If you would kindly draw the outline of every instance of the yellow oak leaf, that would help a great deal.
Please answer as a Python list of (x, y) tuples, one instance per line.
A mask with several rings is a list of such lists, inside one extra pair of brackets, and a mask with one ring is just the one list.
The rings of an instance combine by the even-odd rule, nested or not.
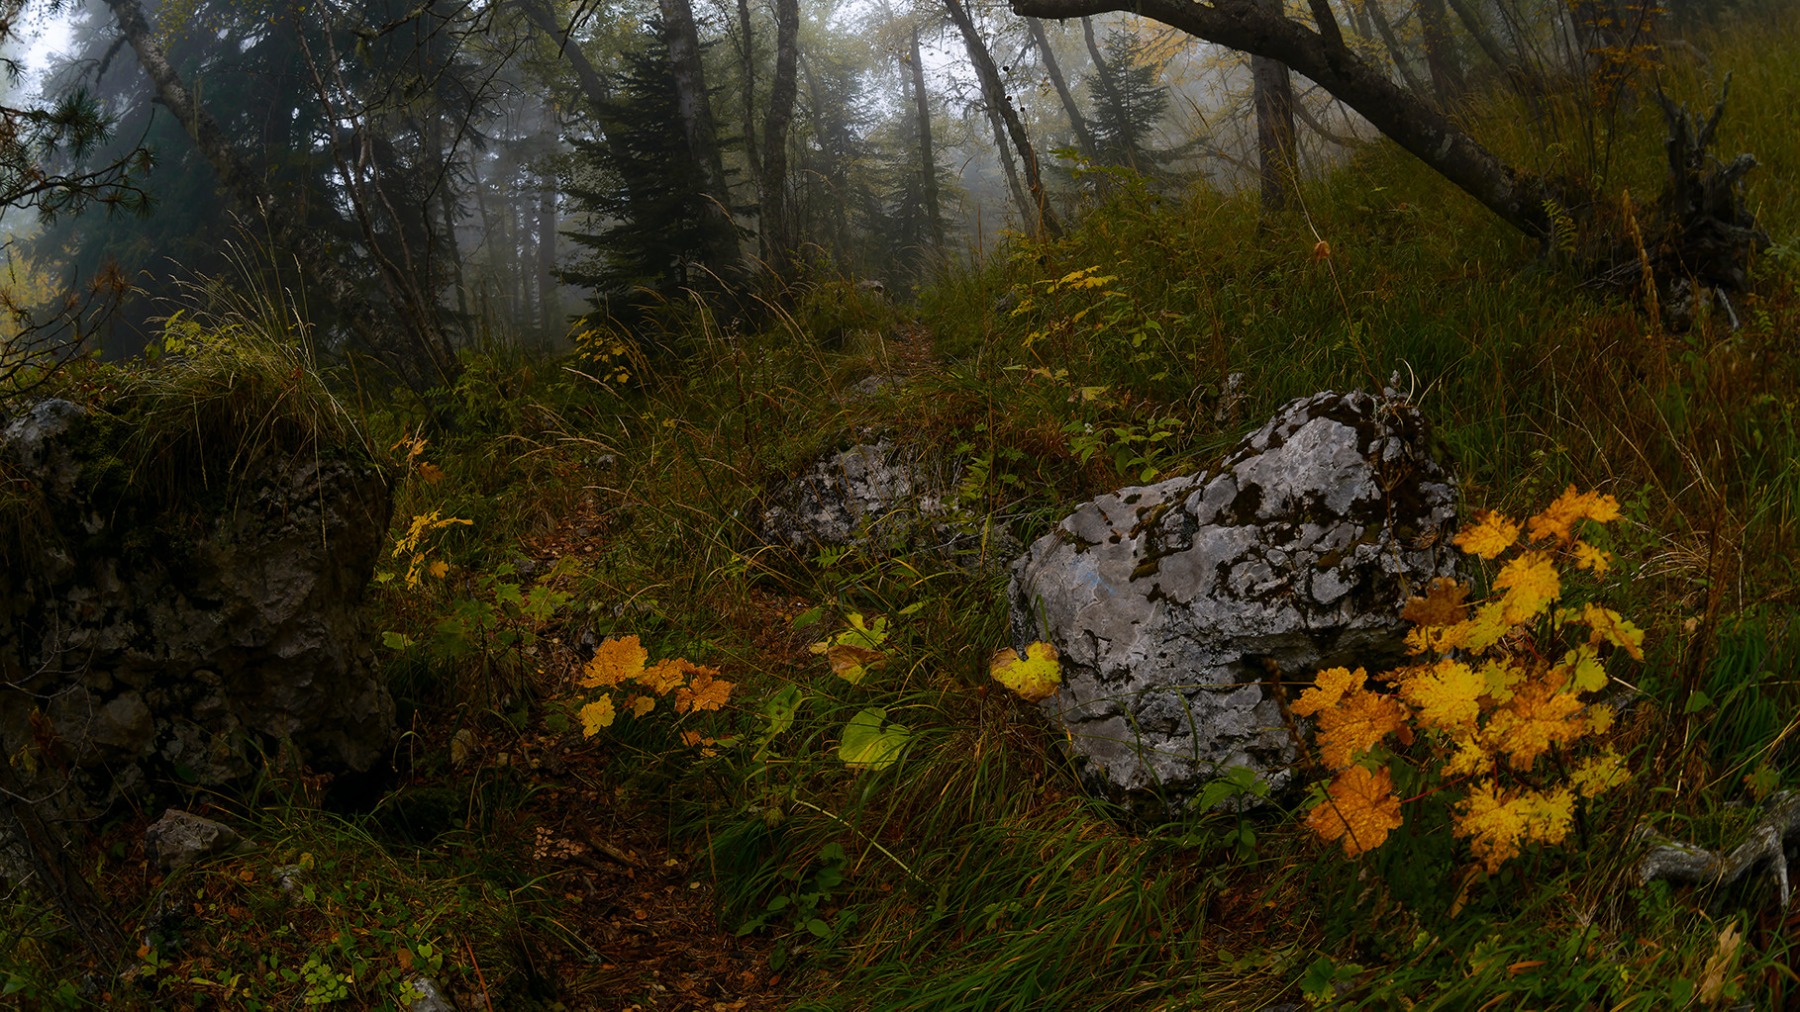
[(1519, 812), (1502, 801), (1498, 786), (1489, 780), (1475, 786), (1457, 806), (1460, 810), (1455, 820), (1455, 833), (1471, 838), (1471, 848), (1490, 874), (1498, 870), (1499, 866), (1519, 852), (1519, 840), (1523, 832), (1523, 821)]
[(1501, 601), (1504, 620), (1510, 625), (1520, 625), (1531, 621), (1561, 595), (1560, 578), (1550, 557), (1543, 552), (1527, 552), (1507, 562), (1501, 569), (1493, 586), (1506, 592)]
[(1604, 704), (1596, 704), (1588, 707), (1587, 716), (1590, 730), (1595, 734), (1605, 734), (1615, 722), (1616, 714), (1612, 707)]
[(1393, 796), (1391, 775), (1385, 768), (1373, 773), (1361, 766), (1352, 766), (1337, 776), (1327, 790), (1327, 799), (1312, 809), (1307, 818), (1307, 825), (1322, 839), (1328, 842), (1341, 839), (1346, 857), (1353, 857), (1382, 845), (1392, 830), (1402, 825), (1398, 800)]
[(1517, 769), (1528, 769), (1552, 744), (1579, 739), (1587, 730), (1587, 725), (1577, 717), (1582, 705), (1577, 695), (1558, 691), (1546, 683), (1534, 681), (1518, 685), (1513, 698), (1496, 710), (1487, 725), (1489, 734), (1497, 747), (1508, 754), (1511, 765)]
[(1457, 749), (1444, 764), (1445, 776), (1456, 777), (1478, 775), (1491, 775), (1494, 765), (1493, 751), (1485, 746), (1475, 733), (1469, 730), (1452, 739)]
[(1583, 606), (1581, 621), (1593, 630), (1589, 641), (1594, 644), (1604, 641), (1622, 649), (1633, 659), (1641, 662), (1643, 658), (1642, 646), (1645, 636), (1644, 631), (1620, 616), (1618, 612), (1590, 603)]
[(1336, 705), (1345, 692), (1359, 690), (1366, 682), (1366, 671), (1362, 667), (1352, 671), (1342, 666), (1320, 671), (1314, 676), (1314, 686), (1304, 691), (1291, 707), (1292, 712), (1301, 716), (1308, 716)]
[(1466, 601), (1469, 591), (1467, 586), (1451, 578), (1441, 577), (1432, 580), (1424, 597), (1411, 597), (1402, 610), (1402, 619), (1419, 626), (1434, 627), (1449, 627), (1465, 620), (1469, 616)]
[(1513, 695), (1512, 687), (1528, 676), (1526, 672), (1519, 668), (1510, 657), (1502, 656), (1488, 659), (1483, 665), (1480, 671), (1485, 687), (1485, 693), (1497, 702), (1503, 703), (1511, 699)]
[(828, 646), (824, 652), (833, 673), (852, 684), (858, 684), (867, 673), (885, 665), (888, 656), (882, 651), (849, 644), (833, 644)]
[(613, 702), (609, 695), (601, 695), (600, 697), (582, 707), (579, 713), (585, 737), (592, 737), (602, 728), (610, 727), (614, 722), (616, 715)]
[(642, 668), (633, 676), (635, 681), (644, 686), (657, 695), (665, 695), (673, 689), (683, 684), (689, 671), (699, 669), (683, 658), (669, 658), (655, 663), (646, 668)]
[(1037, 702), (1048, 698), (1057, 692), (1061, 682), (1058, 652), (1052, 643), (1040, 641), (1029, 645), (1022, 659), (1012, 648), (1004, 648), (994, 653), (990, 661), (990, 676), (1011, 691), (1028, 702)]
[(1534, 540), (1554, 539), (1566, 542), (1573, 537), (1574, 525), (1583, 518), (1602, 523), (1617, 519), (1619, 515), (1619, 504), (1613, 496), (1594, 492), (1580, 493), (1573, 484), (1541, 513), (1528, 520), (1529, 535)]
[(449, 567), (448, 563), (442, 560), (437, 560), (430, 563), (428, 567), (428, 572), (435, 578), (442, 579), (446, 577), (449, 571)]
[(609, 638), (601, 643), (585, 668), (579, 683), (586, 687), (611, 687), (638, 676), (643, 671), (648, 655), (635, 634), (620, 638)]
[(1318, 714), (1318, 742), (1321, 758), (1328, 768), (1340, 770), (1351, 766), (1356, 757), (1374, 747), (1387, 734), (1405, 731), (1410, 715), (1405, 705), (1392, 696), (1359, 689), (1345, 695), (1336, 705)]
[(1483, 510), (1477, 514), (1473, 525), (1462, 530), (1454, 539), (1454, 543), (1466, 553), (1490, 560), (1497, 557), (1514, 544), (1520, 531), (1519, 526), (1499, 512)]
[(677, 713), (721, 710), (727, 701), (735, 683), (716, 678), (718, 669), (691, 665), (692, 677), (689, 685), (676, 690), (674, 706)]
[(1717, 936), (1715, 949), (1704, 966), (1697, 997), (1702, 1004), (1709, 1007), (1719, 1004), (1726, 992), (1726, 985), (1735, 979), (1740, 950), (1743, 942), (1737, 923), (1733, 920), (1725, 926)]
[(1623, 758), (1609, 749), (1603, 752), (1585, 759), (1578, 764), (1570, 774), (1570, 783), (1581, 796), (1591, 798), (1603, 792), (1626, 782), (1629, 778)]
[(1445, 731), (1473, 725), (1480, 713), (1479, 698), (1486, 693), (1487, 681), (1460, 661), (1444, 658), (1433, 665), (1410, 669), (1414, 673), (1400, 682), (1401, 696), (1416, 709), (1420, 725), (1431, 729)]
[(631, 696), (626, 702), (626, 707), (635, 718), (640, 718), (653, 711), (656, 704), (655, 697), (640, 694)]
[(1592, 571), (1595, 576), (1603, 576), (1608, 572), (1611, 562), (1610, 553), (1582, 541), (1577, 540), (1572, 547), (1577, 568)]
[(1608, 685), (1608, 676), (1593, 644), (1584, 644), (1564, 653), (1557, 670), (1568, 679), (1567, 683), (1575, 692), (1596, 692)]
[(1523, 843), (1536, 842), (1555, 844), (1565, 839), (1573, 822), (1573, 794), (1565, 787), (1549, 793), (1527, 789), (1508, 796), (1491, 780), (1475, 786), (1458, 806), (1460, 810), (1455, 820), (1455, 833), (1470, 838), (1471, 849), (1492, 875), (1507, 860), (1517, 855)]

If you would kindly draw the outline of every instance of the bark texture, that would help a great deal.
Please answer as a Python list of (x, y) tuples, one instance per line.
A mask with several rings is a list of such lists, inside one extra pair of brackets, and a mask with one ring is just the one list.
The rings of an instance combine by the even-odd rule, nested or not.
[(1042, 58), (1043, 64), (1068, 118), (1079, 149), (1083, 156), (1091, 160), (1095, 158), (1097, 153), (1091, 132), (1070, 89), (1052, 50), (1041, 21), (1036, 18), (1025, 18), (1027, 29)]
[(1060, 226), (1048, 203), (1042, 183), (1037, 159), (1022, 122), (1009, 100), (997, 66), (961, 0), (944, 0), (945, 6), (963, 38), (989, 108), (1000, 117), (1022, 164), (1032, 206), (1021, 209), (1029, 227), (1053, 236), (1060, 233)]
[(770, 270), (779, 278), (790, 274), (790, 257), (795, 244), (793, 227), (786, 207), (788, 136), (797, 98), (798, 33), (800, 14), (797, 0), (773, 0), (777, 22), (776, 61), (763, 128), (760, 180), (761, 223), (766, 255)]
[(942, 250), (945, 238), (937, 185), (937, 170), (933, 145), (932, 128), (928, 97), (924, 81), (919, 30), (915, 24), (911, 33), (910, 65), (912, 89), (919, 134), (920, 169), (922, 173), (921, 187), (934, 250)]
[(699, 170), (715, 215), (721, 217), (723, 226), (715, 231), (719, 238), (707, 255), (707, 267), (722, 278), (737, 272), (736, 225), (730, 219), (730, 193), (707, 89), (698, 34), (689, 0), (658, 0), (674, 76), (681, 125), (691, 156)]
[(1331, 43), (1325, 35), (1263, 6), (1259, 0), (1218, 0), (1209, 4), (1165, 0), (1009, 0), (1014, 12), (1027, 17), (1070, 18), (1124, 9), (1160, 21), (1202, 39), (1255, 55), (1275, 59), (1315, 82), (1370, 121), (1380, 131), (1513, 226), (1536, 238), (1548, 235), (1548, 217), (1542, 206), (1543, 186), (1539, 179), (1518, 173), (1420, 97), (1391, 81), (1385, 74), (1340, 43)]

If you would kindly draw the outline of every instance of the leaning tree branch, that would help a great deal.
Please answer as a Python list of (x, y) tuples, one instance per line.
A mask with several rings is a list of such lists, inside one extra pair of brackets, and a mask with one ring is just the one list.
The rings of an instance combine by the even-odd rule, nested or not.
[(1789, 871), (1783, 845), (1787, 840), (1800, 834), (1800, 793), (1783, 791), (1772, 796), (1764, 813), (1752, 827), (1745, 841), (1728, 852), (1716, 852), (1647, 832), (1641, 834), (1652, 846), (1638, 864), (1639, 885), (1658, 879), (1702, 885), (1723, 886), (1732, 884), (1758, 865), (1766, 865), (1775, 884), (1781, 904), (1785, 909), (1791, 895)]
[(1021, 16), (1064, 19), (1124, 10), (1168, 24), (1201, 39), (1247, 53), (1277, 60), (1313, 81), (1359, 113), (1384, 134), (1517, 229), (1537, 239), (1550, 234), (1542, 180), (1514, 170), (1423, 99), (1392, 82), (1384, 73), (1342, 45), (1334, 46), (1326, 36), (1254, 0), (1215, 0), (1209, 4), (1184, 0), (1009, 0), (1012, 10)]

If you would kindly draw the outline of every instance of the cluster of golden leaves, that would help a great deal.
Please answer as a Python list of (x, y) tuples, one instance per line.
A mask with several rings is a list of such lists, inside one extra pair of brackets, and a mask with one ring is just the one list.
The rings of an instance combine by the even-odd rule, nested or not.
[[(1602, 576), (1611, 565), (1611, 555), (1578, 537), (1581, 521), (1607, 523), (1620, 515), (1615, 498), (1571, 488), (1523, 526), (1496, 512), (1484, 513), (1454, 541), (1464, 552), (1491, 561), (1517, 549), (1500, 567), (1490, 599), (1471, 607), (1466, 585), (1439, 578), (1402, 613), (1414, 626), (1406, 639), (1415, 662), (1384, 673), (1376, 687), (1363, 669), (1322, 670), (1291, 707), (1295, 714), (1316, 718), (1320, 760), (1337, 775), (1306, 822), (1322, 839), (1341, 842), (1348, 857), (1379, 847), (1402, 822), (1390, 772), (1371, 755), (1390, 737), (1403, 746), (1422, 736), (1432, 745), (1443, 776), (1469, 785), (1453, 816), (1457, 834), (1468, 838), (1472, 850), (1491, 873), (1528, 843), (1560, 844), (1570, 830), (1576, 797), (1591, 797), (1627, 779), (1622, 758), (1607, 749), (1577, 763), (1565, 781), (1540, 789), (1546, 778), (1534, 775), (1539, 759), (1552, 750), (1607, 731), (1615, 717), (1609, 707), (1582, 699), (1608, 685), (1603, 653), (1618, 650), (1641, 662), (1644, 633), (1616, 612), (1591, 603), (1558, 608), (1563, 592), (1559, 563)], [(1561, 650), (1540, 651), (1540, 642), (1567, 645)]]
[(407, 588), (416, 588), (421, 582), (422, 574), (427, 573), (440, 580), (449, 573), (449, 564), (442, 559), (430, 560), (430, 535), (451, 526), (460, 525), (473, 526), (473, 521), (455, 517), (443, 517), (438, 509), (412, 517), (407, 531), (396, 539), (391, 555), (395, 558), (406, 558), (407, 568), (404, 579)]
[(655, 709), (658, 697), (673, 695), (672, 706), (677, 715), (722, 709), (736, 684), (719, 678), (719, 670), (676, 657), (649, 663), (649, 656), (636, 635), (608, 638), (599, 645), (577, 681), (585, 688), (617, 691), (620, 697), (616, 704), (612, 691), (603, 691), (579, 710), (584, 736), (591, 737), (601, 729), (612, 726), (621, 712), (640, 719)]

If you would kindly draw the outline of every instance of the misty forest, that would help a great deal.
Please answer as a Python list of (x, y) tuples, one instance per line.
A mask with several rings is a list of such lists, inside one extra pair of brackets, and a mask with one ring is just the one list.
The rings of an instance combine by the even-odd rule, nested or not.
[(1800, 8), (1781, 0), (1067, 0), (0, 0), (0, 1007), (25, 1009), (824, 1010), (1782, 1009), (1800, 1006), (1800, 922), (1788, 860), (1800, 847), (1800, 395)]

